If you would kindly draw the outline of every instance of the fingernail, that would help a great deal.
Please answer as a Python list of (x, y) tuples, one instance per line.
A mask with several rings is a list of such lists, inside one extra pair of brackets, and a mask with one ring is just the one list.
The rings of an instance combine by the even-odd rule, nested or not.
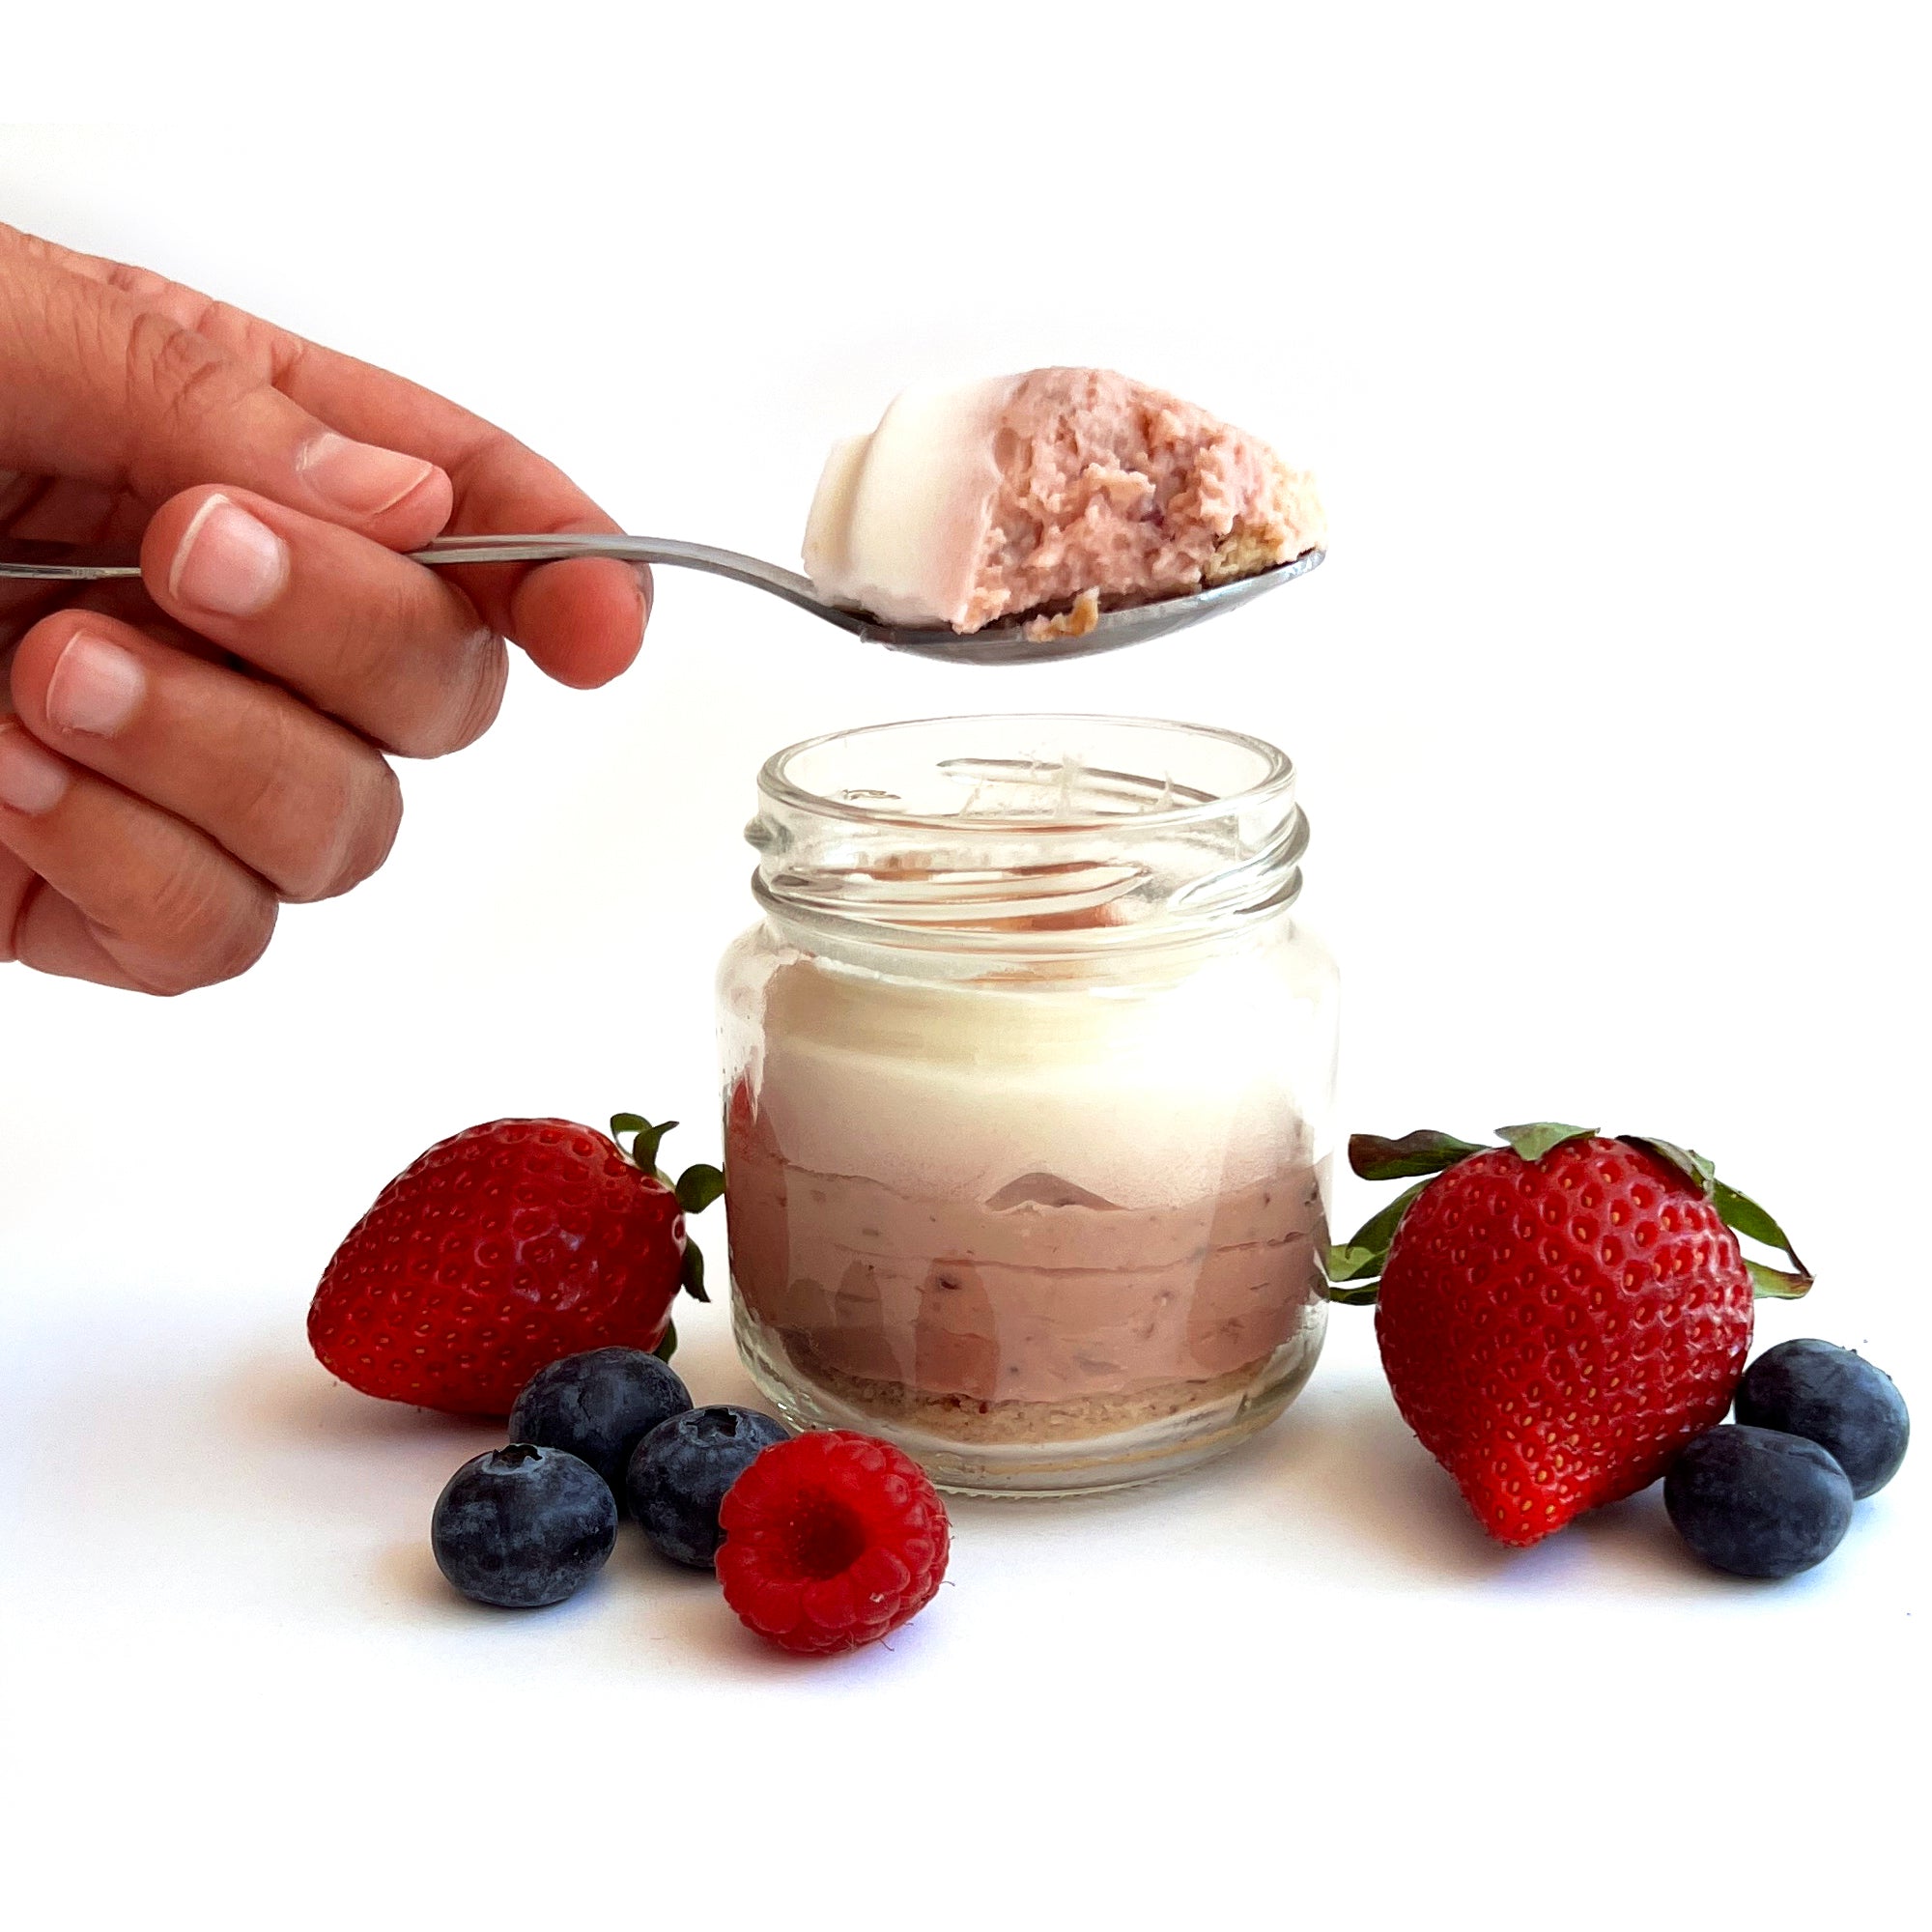
[(70, 640), (57, 661), (47, 691), (46, 709), (49, 721), (62, 729), (103, 736), (114, 735), (130, 721), (146, 694), (147, 676), (136, 656), (103, 638), (80, 631)]
[(289, 562), (288, 549), (271, 529), (221, 495), (208, 497), (191, 521), (178, 550), (169, 576), (169, 592), (180, 600), (211, 613), (238, 617), (257, 614), (272, 601), (287, 582)]
[(25, 730), (16, 725), (0, 726), (0, 805), (25, 815), (42, 815), (58, 804), (68, 788), (69, 776), (64, 764), (38, 745)]
[(400, 501), (434, 472), (435, 466), (417, 457), (359, 442), (328, 431), (309, 441), (298, 456), (298, 470), (318, 496), (335, 507), (361, 517), (374, 516)]

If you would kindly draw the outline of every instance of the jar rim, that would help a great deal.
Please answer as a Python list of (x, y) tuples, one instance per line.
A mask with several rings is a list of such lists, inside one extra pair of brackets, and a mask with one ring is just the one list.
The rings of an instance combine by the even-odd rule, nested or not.
[(1128, 822), (1138, 831), (1159, 833), (1293, 793), (1297, 779), (1290, 755), (1265, 739), (1226, 727), (1186, 721), (1100, 713), (998, 712), (933, 715), (841, 728), (804, 739), (774, 753), (760, 768), (757, 782), (760, 796), (775, 805), (861, 826), (926, 830), (956, 828), (969, 821), (968, 814), (915, 812), (862, 799), (817, 792), (792, 780), (789, 768), (808, 754), (834, 744), (946, 725), (1101, 727), (1110, 730), (1143, 730), (1214, 741), (1247, 752), (1258, 758), (1262, 772), (1254, 783), (1128, 814), (1097, 811), (1058, 816), (970, 814), (973, 831), (995, 838), (1004, 834), (1036, 838), (1044, 831), (1120, 830)]
[(753, 892), (773, 919), (868, 946), (915, 947), (953, 957), (1086, 958), (1234, 935), (1294, 902), (1307, 838), (1291, 759), (1272, 743), (1223, 727), (1103, 714), (981, 713), (875, 724), (819, 735), (777, 753), (759, 772), (760, 810), (746, 834), (759, 853)]

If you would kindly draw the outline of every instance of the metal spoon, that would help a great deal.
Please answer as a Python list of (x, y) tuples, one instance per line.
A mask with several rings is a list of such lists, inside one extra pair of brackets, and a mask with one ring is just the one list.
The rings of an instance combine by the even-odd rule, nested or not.
[[(897, 626), (824, 601), (805, 576), (727, 550), (671, 540), (631, 536), (565, 533), (551, 535), (447, 535), (410, 554), (415, 560), (432, 566), (543, 561), (587, 556), (697, 569), (767, 591), (868, 643), (959, 663), (1008, 665), (1073, 658), (1142, 642), (1224, 613), (1320, 565), (1326, 553), (1317, 548), (1271, 569), (1187, 595), (1102, 612), (1093, 628), (1078, 636), (1030, 636), (1027, 618), (962, 635), (949, 629)], [(139, 577), (137, 554), (126, 546), (91, 546), (0, 537), (0, 580), (82, 581)]]

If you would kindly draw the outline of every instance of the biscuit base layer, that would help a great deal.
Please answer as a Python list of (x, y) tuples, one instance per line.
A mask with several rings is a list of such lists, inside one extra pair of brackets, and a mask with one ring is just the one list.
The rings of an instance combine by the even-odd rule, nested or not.
[(923, 1392), (903, 1383), (855, 1376), (823, 1365), (804, 1336), (766, 1332), (783, 1350), (796, 1374), (843, 1406), (895, 1427), (948, 1441), (978, 1444), (1051, 1444), (1088, 1440), (1124, 1433), (1236, 1397), (1264, 1375), (1269, 1355), (1211, 1378), (1157, 1381), (1121, 1392), (1050, 1401), (988, 1401), (966, 1395)]

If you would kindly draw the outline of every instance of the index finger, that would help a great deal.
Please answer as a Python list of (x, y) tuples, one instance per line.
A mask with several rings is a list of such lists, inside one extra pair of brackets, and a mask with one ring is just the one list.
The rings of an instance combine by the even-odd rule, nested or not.
[[(455, 495), (448, 531), (545, 532), (581, 531), (618, 533), (620, 526), (554, 466), (499, 428), (408, 380), (333, 351), (312, 347), (289, 372), (284, 385), (293, 400), (348, 435), (423, 456), (449, 474)], [(546, 565), (472, 566), (454, 574), (489, 625), (518, 642), (549, 675), (580, 688), (600, 685), (625, 669), (638, 654), (651, 601), (648, 571), (611, 560), (578, 559)]]

